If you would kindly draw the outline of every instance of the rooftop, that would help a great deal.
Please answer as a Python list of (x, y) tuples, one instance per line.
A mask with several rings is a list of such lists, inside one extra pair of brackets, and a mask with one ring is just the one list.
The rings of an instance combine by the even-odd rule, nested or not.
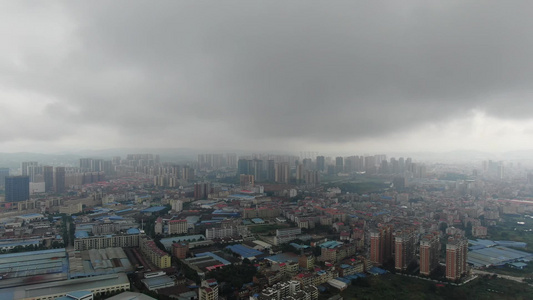
[(129, 285), (129, 280), (125, 274), (119, 274), (98, 276), (86, 278), (56, 281), (22, 286), (10, 288), (0, 289), (0, 299), (19, 299), (43, 297), (48, 295), (63, 294), (78, 291), (88, 291), (105, 287), (124, 284), (125, 285)]
[(285, 252), (287, 253), (283, 253), (268, 257), (264, 258), (266, 259), (275, 262), (279, 263), (288, 262), (298, 262), (299, 256), (295, 254), (290, 252)]
[(474, 265), (475, 267), (488, 266), (494, 265), (495, 266), (513, 262), (520, 260), (533, 260), (533, 254), (526, 252), (513, 249), (501, 246), (496, 246), (494, 247), (473, 250), (468, 252), (467, 261), (470, 264)]
[(227, 246), (226, 249), (228, 249), (244, 258), (248, 258), (257, 256), (263, 254), (262, 252), (251, 248), (246, 247), (242, 245), (230, 245), (232, 246)]
[(149, 213), (158, 212), (163, 210), (167, 208), (164, 206), (153, 206), (155, 207), (151, 207), (141, 210), (142, 213)]

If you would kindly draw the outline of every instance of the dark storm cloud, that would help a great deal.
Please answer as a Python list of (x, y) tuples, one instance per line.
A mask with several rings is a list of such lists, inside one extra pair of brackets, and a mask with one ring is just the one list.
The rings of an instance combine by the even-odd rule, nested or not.
[(65, 12), (75, 23), (66, 52), (59, 61), (47, 62), (35, 57), (28, 59), (29, 67), (14, 72), (9, 84), (30, 89), (56, 99), (58, 107), (67, 107), (61, 115), (48, 108), (48, 114), (74, 124), (94, 123), (119, 129), (125, 135), (148, 137), (156, 132), (170, 134), (185, 130), (222, 135), (228, 130), (236, 135), (284, 139), (293, 138), (315, 142), (342, 141), (403, 131), (432, 122), (458, 118), (475, 109), (503, 118), (530, 117), (533, 105), (529, 105), (533, 78), (533, 32), (533, 21), (529, 14), (533, 7), (530, 1), (274, 1), (101, 1), (92, 2), (64, 2)]

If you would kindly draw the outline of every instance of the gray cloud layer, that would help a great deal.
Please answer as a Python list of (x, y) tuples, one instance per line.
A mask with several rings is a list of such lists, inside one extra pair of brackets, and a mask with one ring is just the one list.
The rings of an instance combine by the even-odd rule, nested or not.
[[(208, 146), (207, 141), (214, 136), (213, 141), (236, 140), (238, 147), (250, 140), (265, 138), (272, 143), (293, 139), (312, 144), (349, 141), (404, 132), (421, 125), (464, 117), (474, 109), (498, 118), (530, 118), (533, 108), (530, 99), (533, 77), (533, 20), (529, 15), (533, 8), (531, 1), (197, 1), (83, 1), (66, 1), (50, 4), (41, 2), (38, 7), (22, 4), (10, 12), (21, 11), (22, 17), (14, 22), (12, 30), (16, 34), (17, 26), (50, 28), (59, 38), (32, 43), (32, 36), (22, 40), (19, 55), (22, 65), (6, 63), (0, 72), (0, 87), (28, 91), (53, 100), (44, 107), (42, 117), (49, 130), (64, 127), (55, 137), (75, 135), (73, 128), (91, 125), (117, 132), (124, 141), (138, 138), (163, 144), (175, 139), (173, 146)], [(30, 124), (15, 133), (31, 139), (42, 135), (43, 127)], [(68, 24), (66, 28), (54, 26), (54, 22)]]

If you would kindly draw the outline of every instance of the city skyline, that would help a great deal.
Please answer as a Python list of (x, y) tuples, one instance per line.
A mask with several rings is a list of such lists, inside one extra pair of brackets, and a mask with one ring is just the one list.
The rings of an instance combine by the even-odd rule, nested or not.
[(498, 152), (533, 149), (533, 126), (530, 83), (533, 78), (533, 66), (529, 58), (533, 45), (530, 29), (533, 22), (527, 13), (533, 6), (529, 1), (518, 1), (511, 5), (503, 2), (447, 1), (358, 2), (314, 3), (299, 1), (272, 1), (256, 3), (233, 1), (220, 6), (211, 1), (198, 3), (194, 1), (148, 3), (127, 1), (76, 3), (65, 1), (37, 3), (18, 1), (0, 3), (0, 24), (6, 38), (0, 45), (0, 103), (3, 109), (1, 143), (3, 152), (52, 152), (129, 147), (206, 149), (262, 151), (311, 149), (323, 153), (364, 153), (472, 150)]

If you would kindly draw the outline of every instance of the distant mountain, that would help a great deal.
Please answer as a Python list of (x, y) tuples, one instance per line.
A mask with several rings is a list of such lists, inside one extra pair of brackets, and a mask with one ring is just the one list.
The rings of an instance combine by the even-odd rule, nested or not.
[(75, 155), (71, 154), (45, 154), (39, 153), (22, 152), (18, 153), (0, 153), (0, 167), (8, 167), (13, 170), (20, 169), (22, 161), (36, 161), (43, 165), (62, 166), (75, 166), (79, 165), (79, 160), (80, 156)]
[(528, 149), (530, 150), (525, 150), (511, 151), (503, 153), (503, 155), (509, 159), (514, 160), (533, 160), (533, 149)]

